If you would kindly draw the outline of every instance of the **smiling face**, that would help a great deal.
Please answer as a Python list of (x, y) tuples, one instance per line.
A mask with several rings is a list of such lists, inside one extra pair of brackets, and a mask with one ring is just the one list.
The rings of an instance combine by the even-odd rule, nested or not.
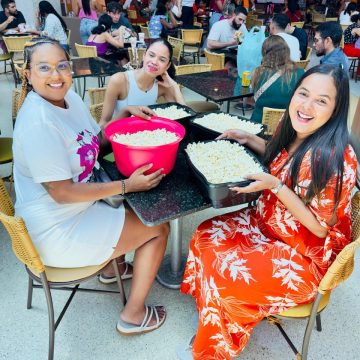
[(169, 50), (166, 45), (160, 42), (156, 42), (149, 47), (145, 54), (143, 61), (143, 67), (144, 71), (156, 77), (156, 76), (164, 74), (170, 66), (170, 55)]
[(34, 51), (31, 57), (30, 69), (25, 70), (25, 74), (29, 82), (32, 86), (35, 92), (52, 104), (56, 106), (65, 107), (64, 98), (72, 83), (71, 69), (67, 68), (67, 58), (63, 49), (56, 45), (47, 43), (47, 44), (38, 45)]
[(315, 73), (304, 79), (300, 85), (296, 90), (290, 102), (289, 109), (289, 113), (292, 125), (297, 134), (297, 138), (304, 139), (314, 133), (328, 121), (334, 112), (337, 93), (333, 79), (330, 75)]

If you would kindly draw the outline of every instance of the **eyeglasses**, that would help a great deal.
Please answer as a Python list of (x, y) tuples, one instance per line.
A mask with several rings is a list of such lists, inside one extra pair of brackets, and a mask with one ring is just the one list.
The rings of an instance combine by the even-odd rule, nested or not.
[(46, 76), (51, 76), (53, 73), (55, 69), (59, 74), (67, 76), (72, 74), (71, 62), (67, 61), (62, 61), (55, 65), (55, 66), (45, 63), (41, 63), (33, 65), (32, 67), (36, 69), (39, 74), (40, 75), (45, 77)]

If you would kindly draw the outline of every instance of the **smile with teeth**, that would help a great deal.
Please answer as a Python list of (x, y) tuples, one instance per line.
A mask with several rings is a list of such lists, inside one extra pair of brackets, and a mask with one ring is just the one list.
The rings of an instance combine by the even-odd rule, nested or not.
[(305, 122), (307, 122), (313, 119), (313, 116), (310, 116), (303, 113), (299, 111), (297, 111), (297, 115), (300, 121)]
[(57, 89), (62, 87), (63, 85), (63, 83), (57, 83), (53, 84), (48, 84), (48, 87), (49, 85), (52, 89), (53, 88)]

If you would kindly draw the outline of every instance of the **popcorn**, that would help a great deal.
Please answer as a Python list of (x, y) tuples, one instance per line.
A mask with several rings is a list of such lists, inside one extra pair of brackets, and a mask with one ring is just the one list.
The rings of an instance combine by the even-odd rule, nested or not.
[(242, 146), (237, 143), (232, 143), (228, 141), (213, 141), (205, 143), (201, 142), (197, 143), (192, 143), (187, 146), (186, 151), (192, 163), (205, 177), (209, 183), (216, 184), (231, 182), (237, 182), (245, 180), (244, 176), (250, 174), (263, 172), (261, 165), (253, 159), (253, 157), (247, 153), (243, 146)]
[(227, 114), (221, 113), (212, 113), (204, 116), (200, 118), (195, 118), (194, 123), (202, 126), (217, 132), (222, 133), (228, 130), (233, 129), (237, 129), (245, 131), (252, 134), (256, 134), (260, 133), (263, 127), (261, 123), (255, 123), (248, 121), (240, 119), (238, 117)]
[(179, 108), (175, 105), (171, 105), (171, 106), (164, 108), (153, 108), (154, 112), (160, 117), (166, 118), (171, 120), (175, 120), (183, 118), (191, 115), (190, 113), (181, 108)]
[(145, 147), (154, 146), (158, 146), (172, 143), (178, 140), (179, 136), (174, 132), (168, 131), (164, 128), (160, 128), (162, 129), (157, 129), (152, 131), (148, 130), (140, 131), (135, 133), (131, 133), (121, 134), (115, 133), (112, 138), (112, 140), (121, 144), (135, 146)]

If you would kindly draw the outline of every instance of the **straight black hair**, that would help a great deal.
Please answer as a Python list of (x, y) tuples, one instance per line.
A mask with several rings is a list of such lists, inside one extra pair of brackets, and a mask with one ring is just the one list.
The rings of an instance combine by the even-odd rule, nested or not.
[(85, 14), (90, 16), (91, 15), (91, 11), (90, 0), (81, 0), (83, 10)]
[(4, 10), (10, 5), (8, 4), (15, 3), (15, 0), (1, 0), (1, 5)]
[(316, 30), (314, 31), (319, 33), (322, 39), (326, 39), (328, 36), (332, 40), (334, 47), (338, 47), (340, 44), (342, 37), (343, 33), (341, 25), (338, 22), (334, 21), (327, 21), (329, 22), (324, 22), (317, 26)]
[(67, 27), (64, 21), (54, 8), (51, 3), (45, 0), (39, 2), (39, 10), (42, 21), (45, 21), (45, 15), (48, 14), (52, 14), (56, 16), (59, 20), (61, 24), (64, 31), (65, 32), (67, 31)]
[[(349, 137), (347, 125), (347, 119), (349, 103), (349, 82), (347, 74), (338, 66), (326, 64), (322, 64), (314, 67), (306, 72), (296, 85), (291, 97), (292, 98), (299, 87), (306, 78), (314, 74), (322, 74), (331, 76), (333, 80), (336, 91), (335, 108), (329, 120), (314, 133), (308, 136), (296, 150), (289, 161), (291, 160), (288, 177), (293, 190), (298, 184), (298, 177), (301, 164), (306, 154), (310, 152), (311, 156), (311, 182), (308, 187), (304, 202), (309, 203), (313, 197), (318, 196), (325, 187), (331, 177), (336, 175), (335, 198), (335, 204), (334, 211), (339, 201), (342, 187), (342, 183), (344, 168), (344, 152), (349, 143)], [(264, 163), (267, 167), (283, 149), (288, 149), (296, 138), (296, 133), (292, 125), (289, 113), (289, 105), (283, 118), (271, 141), (267, 145), (264, 159)]]
[(106, 31), (110, 29), (112, 25), (113, 24), (112, 19), (108, 14), (104, 14), (100, 16), (98, 20), (98, 25), (93, 28), (91, 32), (93, 34), (101, 34)]

